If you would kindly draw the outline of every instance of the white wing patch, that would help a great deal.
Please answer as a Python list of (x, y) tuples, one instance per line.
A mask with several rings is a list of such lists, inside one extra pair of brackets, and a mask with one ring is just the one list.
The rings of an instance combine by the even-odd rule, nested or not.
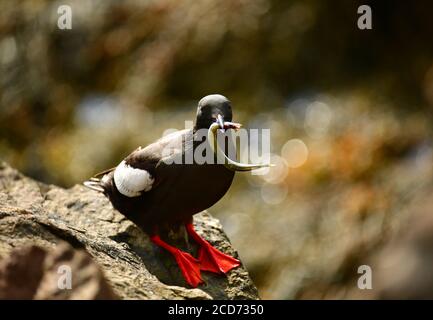
[(142, 194), (140, 192), (145, 192), (150, 190), (154, 181), (149, 172), (143, 169), (134, 168), (126, 164), (123, 160), (116, 168), (114, 172), (114, 182), (119, 192), (124, 195), (128, 197), (136, 197)]

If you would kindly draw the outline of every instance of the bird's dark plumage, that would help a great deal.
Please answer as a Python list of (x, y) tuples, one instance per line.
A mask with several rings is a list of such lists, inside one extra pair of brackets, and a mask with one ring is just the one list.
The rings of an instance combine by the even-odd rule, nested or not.
[[(209, 95), (200, 100), (198, 104), (197, 115), (194, 128), (175, 132), (160, 139), (144, 148), (138, 148), (130, 154), (115, 168), (105, 173), (101, 179), (93, 178), (87, 182), (88, 186), (105, 194), (117, 210), (135, 223), (143, 230), (152, 236), (155, 243), (165, 248), (174, 255), (188, 283), (195, 288), (201, 281), (199, 269), (220, 273), (224, 273), (240, 264), (237, 260), (224, 254), (212, 247), (195, 233), (190, 222), (193, 215), (210, 207), (223, 197), (229, 188), (234, 178), (234, 172), (228, 169), (222, 164), (199, 164), (193, 159), (191, 164), (176, 164), (176, 159), (184, 156), (186, 150), (194, 150), (202, 141), (197, 141), (197, 134), (200, 129), (207, 129), (217, 121), (232, 121), (232, 106), (228, 99), (220, 95)], [(158, 228), (162, 226), (186, 224), (189, 234), (204, 248), (200, 254), (200, 262), (188, 254), (163, 242), (158, 235)], [(204, 142), (209, 143), (204, 135)]]
[[(211, 95), (200, 100), (197, 112), (197, 117), (194, 128), (175, 132), (160, 139), (144, 148), (138, 148), (124, 159), (121, 164), (102, 178), (100, 184), (104, 190), (104, 194), (108, 197), (116, 209), (150, 234), (159, 224), (180, 223), (187, 220), (193, 215), (208, 208), (217, 202), (228, 191), (234, 176), (234, 172), (226, 168), (221, 164), (198, 164), (194, 161), (190, 164), (167, 164), (167, 157), (175, 158), (181, 156), (191, 145), (194, 149), (202, 141), (195, 141), (194, 136), (197, 130), (207, 128), (216, 121), (217, 115), (220, 114), (224, 117), (224, 121), (232, 121), (231, 101), (220, 95)], [(116, 184), (122, 177), (115, 181), (115, 170), (121, 170), (122, 166), (126, 167), (125, 171), (134, 169), (145, 170), (149, 175), (149, 189), (139, 190), (139, 196), (130, 196), (123, 194)]]
[(228, 191), (234, 176), (234, 172), (227, 169), (222, 164), (166, 164), (160, 156), (168, 140), (176, 149), (172, 157), (177, 156), (176, 151), (182, 149), (185, 140), (189, 142), (193, 134), (192, 129), (174, 133), (161, 139), (145, 148), (134, 151), (124, 160), (127, 166), (147, 171), (154, 180), (149, 191), (143, 191), (139, 196), (129, 197), (119, 192), (114, 179), (114, 171), (110, 172), (101, 183), (105, 193), (115, 208), (147, 232), (151, 232), (160, 225), (181, 223), (187, 220), (193, 215), (208, 208), (217, 202)]

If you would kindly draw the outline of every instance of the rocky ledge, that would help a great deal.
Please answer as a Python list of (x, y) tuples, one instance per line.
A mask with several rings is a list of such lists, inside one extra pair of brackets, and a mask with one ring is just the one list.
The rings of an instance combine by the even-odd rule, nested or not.
[[(207, 284), (195, 289), (188, 288), (171, 256), (152, 244), (146, 234), (115, 210), (104, 196), (79, 185), (66, 189), (32, 180), (4, 163), (0, 163), (0, 298), (73, 299), (258, 299), (257, 290), (243, 266), (233, 269), (226, 277), (203, 272), (202, 276)], [(194, 223), (198, 232), (212, 244), (224, 252), (238, 257), (218, 221), (205, 211), (194, 217)], [(70, 283), (64, 282), (65, 288), (61, 284), (61, 278), (69, 268), (71, 274)], [(189, 246), (193, 253), (196, 249), (192, 242)]]

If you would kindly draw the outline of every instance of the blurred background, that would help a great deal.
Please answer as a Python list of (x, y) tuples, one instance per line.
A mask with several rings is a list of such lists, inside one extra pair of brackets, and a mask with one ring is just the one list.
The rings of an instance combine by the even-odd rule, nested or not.
[[(2, 0), (0, 4), (0, 158), (35, 179), (69, 187), (104, 169), (111, 167), (139, 145), (144, 146), (162, 136), (167, 128), (184, 129), (184, 120), (194, 120), (197, 101), (206, 94), (221, 93), (233, 101), (235, 120), (251, 128), (271, 128), (272, 161), (277, 166), (267, 175), (238, 174), (230, 192), (209, 211), (219, 218), (264, 299), (415, 298), (433, 297), (433, 254), (432, 181), (433, 35), (432, 2), (293, 0), (124, 0), (24, 1)], [(373, 272), (373, 290), (360, 290), (357, 286), (359, 265), (370, 265)], [(362, 3), (372, 7), (373, 30), (359, 30), (357, 9)], [(59, 30), (57, 7), (66, 4), (72, 7), (72, 30)]]

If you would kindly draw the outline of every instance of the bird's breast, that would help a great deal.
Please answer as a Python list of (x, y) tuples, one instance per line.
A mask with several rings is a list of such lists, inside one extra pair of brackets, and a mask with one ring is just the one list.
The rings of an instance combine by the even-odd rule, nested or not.
[(222, 165), (184, 165), (180, 174), (171, 181), (166, 183), (164, 186), (159, 186), (160, 190), (155, 189), (154, 210), (161, 219), (170, 220), (182, 220), (211, 207), (222, 198), (231, 186), (235, 173), (227, 169)]

